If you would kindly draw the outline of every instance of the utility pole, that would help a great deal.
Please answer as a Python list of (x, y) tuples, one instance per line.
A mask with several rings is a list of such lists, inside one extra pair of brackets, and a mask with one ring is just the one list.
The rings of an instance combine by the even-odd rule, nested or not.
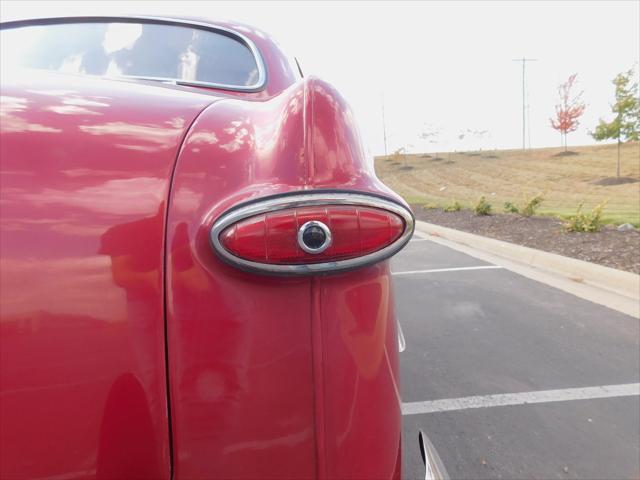
[(526, 115), (525, 111), (526, 107), (525, 94), (525, 68), (526, 62), (537, 61), (537, 59), (532, 59), (523, 57), (520, 59), (513, 59), (512, 61), (518, 62), (522, 62), (522, 149), (525, 150), (526, 148), (525, 140), (526, 122)]
[(384, 146), (384, 150), (385, 158), (387, 155), (387, 146), (386, 125), (385, 118), (384, 97), (384, 93), (382, 96), (382, 114), (383, 130)]
[(531, 149), (531, 137), (530, 118), (530, 104), (527, 97), (527, 129), (528, 145), (528, 149)]

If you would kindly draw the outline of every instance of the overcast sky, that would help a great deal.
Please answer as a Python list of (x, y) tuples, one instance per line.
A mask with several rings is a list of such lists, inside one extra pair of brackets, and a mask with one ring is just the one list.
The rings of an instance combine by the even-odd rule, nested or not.
[[(322, 3), (300, 2), (167, 2), (153, 1), (103, 2), (22, 2), (4, 1), (0, 2), (0, 18), (4, 21), (17, 18), (67, 14), (167, 14), (176, 13), (240, 21), (254, 25), (270, 33), (299, 59), (305, 73), (319, 76), (336, 85), (355, 109), (366, 141), (373, 154), (384, 152), (382, 110), (384, 101), (389, 153), (400, 146), (415, 151), (484, 148), (519, 148), (522, 142), (522, 66), (511, 59), (526, 57), (538, 60), (527, 64), (527, 96), (529, 127), (525, 140), (534, 147), (560, 145), (560, 135), (548, 125), (557, 99), (557, 86), (574, 73), (578, 73), (578, 89), (583, 90), (587, 108), (578, 131), (568, 136), (569, 146), (594, 143), (588, 134), (600, 117), (611, 118), (610, 104), (613, 100), (612, 78), (618, 73), (635, 66), (637, 76), (640, 53), (640, 0), (623, 2), (608, 1), (596, 2), (387, 2)], [(419, 139), (420, 132), (440, 130), (436, 144)], [(463, 140), (459, 139), (460, 132), (488, 131), (482, 139), (467, 132)]]

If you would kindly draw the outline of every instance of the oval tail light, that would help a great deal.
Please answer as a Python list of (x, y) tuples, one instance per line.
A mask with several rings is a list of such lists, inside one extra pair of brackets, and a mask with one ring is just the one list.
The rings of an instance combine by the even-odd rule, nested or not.
[(386, 259), (398, 252), (410, 240), (414, 227), (414, 218), (406, 207), (392, 201), (371, 195), (350, 193), (318, 193), (295, 194), (269, 198), (235, 207), (218, 218), (211, 229), (210, 237), (212, 246), (219, 257), (228, 263), (246, 270), (276, 274), (308, 274), (341, 271), (360, 267)]

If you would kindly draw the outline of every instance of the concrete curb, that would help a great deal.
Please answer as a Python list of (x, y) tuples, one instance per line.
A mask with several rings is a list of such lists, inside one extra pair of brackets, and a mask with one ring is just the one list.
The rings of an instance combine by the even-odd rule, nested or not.
[(584, 283), (622, 296), (640, 303), (640, 275), (615, 269), (592, 263), (498, 240), (440, 226), (421, 221), (416, 221), (416, 230), (426, 234), (438, 237), (520, 263), (556, 274), (578, 283)]

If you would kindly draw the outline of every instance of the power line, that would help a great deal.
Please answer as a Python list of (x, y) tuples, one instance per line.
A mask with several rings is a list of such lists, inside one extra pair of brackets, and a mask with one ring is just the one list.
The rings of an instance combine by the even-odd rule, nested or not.
[(523, 57), (520, 59), (512, 59), (512, 61), (518, 62), (522, 62), (522, 149), (525, 150), (526, 148), (525, 140), (526, 124), (526, 115), (525, 111), (526, 107), (525, 96), (525, 66), (527, 62), (537, 61), (537, 59), (527, 58)]

